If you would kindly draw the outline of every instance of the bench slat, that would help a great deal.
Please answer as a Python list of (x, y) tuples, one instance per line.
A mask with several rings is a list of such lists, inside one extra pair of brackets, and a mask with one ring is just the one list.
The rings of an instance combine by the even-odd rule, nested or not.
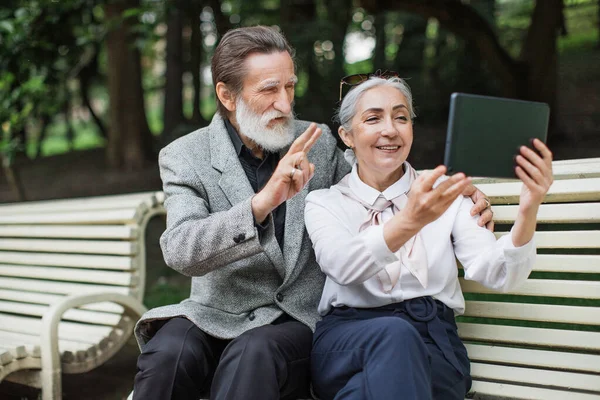
[(136, 242), (116, 241), (100, 241), (78, 240), (58, 240), (16, 239), (0, 239), (0, 250), (38, 252), (89, 254), (131, 255), (138, 254), (138, 246)]
[(44, 226), (34, 225), (9, 225), (5, 226), (0, 226), (0, 237), (4, 237), (47, 238), (66, 238), (89, 239), (122, 239), (129, 240), (138, 238), (139, 234), (139, 229), (133, 225), (120, 225), (92, 226), (48, 225)]
[(564, 330), (496, 325), (465, 323), (458, 323), (459, 333), (460, 337), (464, 339), (492, 342), (523, 344), (530, 344), (541, 346), (559, 347), (573, 349), (592, 350), (596, 350), (600, 349), (600, 332), (570, 331)]
[(87, 293), (108, 291), (127, 295), (133, 293), (132, 289), (126, 287), (102, 285), (95, 285), (76, 283), (71, 283), (47, 281), (28, 279), (10, 278), (0, 277), (0, 288), (19, 290), (34, 292), (61, 294), (83, 294)]
[[(538, 223), (585, 223), (600, 222), (600, 203), (576, 203), (572, 204), (542, 204), (539, 209), (537, 216)], [(518, 206), (514, 205), (503, 206), (497, 205), (492, 207), (494, 214), (494, 221), (497, 223), (513, 223), (517, 215), (518, 210)]]
[[(21, 333), (17, 334), (10, 332), (4, 332), (0, 331), (0, 340), (8, 346), (10, 345), (24, 348), (28, 356), (36, 358), (40, 358), (41, 354), (40, 337)], [(72, 362), (73, 359), (72, 354), (84, 354), (98, 349), (97, 348), (94, 343), (89, 343), (81, 341), (73, 341), (58, 339), (59, 350), (62, 354), (61, 357), (64, 361), (68, 361)], [(64, 353), (70, 353), (70, 355), (64, 357)]]
[[(12, 290), (8, 290), (0, 288), (0, 300), (8, 300), (16, 302), (32, 303), (35, 304), (50, 305), (62, 300), (65, 297), (61, 295), (42, 293), (28, 292)], [(102, 303), (96, 303), (87, 305), (80, 307), (82, 309), (115, 313), (123, 313), (123, 307), (111, 302), (104, 302)]]
[(578, 392), (557, 390), (501, 383), (487, 382), (474, 380), (471, 390), (472, 392), (481, 393), (508, 398), (531, 400), (598, 400), (598, 395)]
[[(555, 272), (574, 273), (600, 273), (600, 255), (572, 255), (550, 254), (537, 254), (533, 270), (536, 271)], [(460, 269), (464, 268), (459, 262), (458, 265)]]
[[(553, 183), (544, 199), (544, 203), (561, 202), (576, 202), (600, 200), (600, 178), (584, 179), (557, 180)], [(522, 182), (512, 182), (481, 184), (477, 185), (478, 189), (485, 193), (493, 204), (518, 204), (522, 186)]]
[[(536, 279), (529, 279), (510, 293), (511, 294), (537, 296), (560, 297), (569, 298), (598, 299), (600, 291), (600, 282), (592, 281), (578, 281), (558, 280)], [(463, 278), (459, 278), (462, 289), (464, 293), (492, 293), (497, 294), (498, 292), (483, 286), (476, 282), (466, 280)]]
[(517, 367), (510, 367), (472, 362), (471, 365), (471, 373), (474, 379), (506, 381), (518, 383), (526, 383), (559, 388), (592, 391), (600, 392), (600, 376), (596, 375), (557, 371), (542, 371), (536, 369)]
[(578, 324), (600, 325), (600, 307), (585, 307), (539, 304), (528, 304), (525, 308), (522, 303), (495, 302), (475, 301), (468, 301), (466, 308), (465, 316), (476, 317), (508, 319), (521, 320)]
[(145, 211), (141, 212), (135, 209), (118, 209), (116, 210), (88, 211), (38, 214), (24, 214), (10, 215), (0, 214), (0, 224), (4, 224), (8, 225), (13, 224), (17, 225), (20, 224), (95, 224), (136, 223), (140, 221), (142, 215)]
[(80, 211), (87, 211), (119, 209), (143, 207), (148, 208), (156, 205), (157, 200), (154, 192), (148, 192), (125, 195), (90, 197), (75, 199), (47, 200), (42, 201), (15, 203), (13, 204), (3, 204), (0, 210), (0, 214), (15, 214), (48, 213)]
[(80, 270), (72, 268), (40, 267), (20, 266), (0, 265), (0, 276), (22, 277), (31, 278), (73, 282), (78, 282), (101, 283), (113, 285), (128, 286), (137, 284), (137, 278), (130, 273), (122, 272), (103, 271), (91, 270)]
[[(536, 247), (549, 249), (560, 248), (558, 249), (567, 248), (577, 249), (588, 248), (600, 248), (600, 231), (593, 231), (539, 231), (535, 233), (535, 239)], [(499, 238), (508, 234), (510, 232), (495, 232), (496, 237)]]
[[(122, 315), (108, 313), (75, 309), (71, 309), (66, 311), (63, 315), (63, 319), (72, 321), (95, 324), (98, 325), (104, 325), (113, 327), (118, 325)], [(0, 300), (0, 312), (10, 313), (24, 315), (36, 316), (41, 318), (49, 308), (49, 306), (38, 305), (34, 304), (18, 303)]]
[(106, 269), (125, 270), (137, 268), (139, 259), (125, 256), (93, 255), (61, 254), (46, 254), (19, 252), (12, 252), (0, 251), (0, 263), (5, 264), (19, 264), (37, 266), (50, 266)]
[(490, 362), (547, 368), (600, 373), (600, 355), (586, 354), (544, 350), (494, 346), (470, 343), (465, 343), (468, 353), (470, 359), (476, 361), (485, 361)]
[[(60, 321), (59, 326), (59, 336), (61, 339), (76, 340), (81, 337), (84, 337), (92, 343), (97, 343), (102, 339), (110, 335), (112, 328), (104, 326), (96, 326), (80, 323)], [(0, 325), (4, 331), (19, 333), (25, 333), (30, 335), (39, 333), (41, 329), (41, 319), (37, 318), (8, 315), (0, 313)]]

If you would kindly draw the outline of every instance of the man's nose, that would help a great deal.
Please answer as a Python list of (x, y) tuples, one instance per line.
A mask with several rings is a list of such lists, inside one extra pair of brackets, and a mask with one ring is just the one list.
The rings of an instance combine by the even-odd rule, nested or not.
[(273, 105), (274, 108), (278, 111), (286, 115), (291, 113), (292, 107), (291, 105), (293, 100), (292, 98), (291, 100), (288, 94), (285, 90), (283, 90), (279, 92), (277, 97)]

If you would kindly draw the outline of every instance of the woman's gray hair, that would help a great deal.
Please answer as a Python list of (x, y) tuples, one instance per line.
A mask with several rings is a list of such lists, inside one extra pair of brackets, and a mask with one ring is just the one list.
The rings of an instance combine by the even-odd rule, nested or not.
[(416, 117), (412, 101), (412, 94), (410, 89), (406, 82), (402, 79), (397, 77), (392, 77), (387, 79), (378, 77), (371, 77), (366, 81), (351, 89), (344, 98), (340, 107), (336, 113), (337, 120), (346, 132), (351, 132), (351, 122), (357, 111), (357, 106), (360, 99), (365, 92), (373, 88), (381, 86), (386, 86), (396, 88), (406, 98), (408, 110), (411, 120)]

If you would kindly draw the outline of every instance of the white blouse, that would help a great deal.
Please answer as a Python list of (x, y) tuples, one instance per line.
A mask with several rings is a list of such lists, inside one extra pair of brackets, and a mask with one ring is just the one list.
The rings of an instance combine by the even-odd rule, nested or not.
[[(427, 253), (429, 281), (425, 289), (406, 268), (402, 268), (400, 278), (389, 294), (383, 291), (376, 275), (388, 264), (398, 260), (397, 255), (388, 248), (383, 235), (383, 226), (393, 215), (391, 208), (382, 212), (383, 224), (370, 226), (359, 233), (360, 225), (367, 219), (368, 211), (363, 205), (343, 194), (334, 185), (330, 188), (310, 192), (306, 198), (305, 219), (306, 227), (313, 244), (317, 261), (327, 277), (318, 310), (324, 316), (332, 307), (345, 306), (360, 308), (377, 307), (421, 296), (431, 296), (443, 302), (458, 314), (464, 313), (465, 302), (458, 280), (457, 257), (465, 269), (465, 279), (474, 280), (492, 289), (508, 291), (525, 281), (532, 269), (537, 251), (533, 240), (521, 247), (514, 247), (510, 233), (497, 240), (493, 233), (477, 225), (478, 216), (469, 215), (473, 204), (470, 198), (461, 196), (436, 220), (423, 227), (421, 233)], [(405, 173), (402, 178), (381, 193), (360, 180), (355, 164), (347, 182), (354, 194), (366, 203), (373, 205), (379, 196), (390, 200), (409, 190), (409, 174)], [(405, 162), (405, 171), (412, 167)]]

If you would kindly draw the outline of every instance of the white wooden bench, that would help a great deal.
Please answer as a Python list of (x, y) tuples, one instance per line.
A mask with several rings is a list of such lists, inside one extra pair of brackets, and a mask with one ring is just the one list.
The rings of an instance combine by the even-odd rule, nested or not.
[[(460, 281), (467, 300), (465, 317), (459, 318), (459, 333), (467, 345), (471, 363), (473, 382), (472, 395), (479, 399), (494, 396), (505, 398), (556, 400), (588, 400), (600, 398), (600, 159), (557, 161), (554, 166), (555, 181), (539, 211), (536, 238), (538, 258), (532, 274), (526, 283), (510, 294), (498, 294), (473, 282)], [(500, 182), (481, 178), (476, 185), (492, 200), (497, 236), (506, 234), (514, 221), (521, 186), (519, 182)]]
[(43, 400), (61, 398), (61, 373), (70, 374), (86, 372), (100, 365), (113, 356), (131, 336), (135, 322), (146, 309), (142, 304), (145, 282), (145, 227), (151, 217), (164, 212), (155, 192), (126, 195), (0, 205), (0, 379), (41, 388)]
[[(466, 344), (472, 363), (473, 388), (468, 397), (477, 399), (498, 398), (549, 400), (588, 400), (600, 398), (600, 158), (554, 161), (553, 168), (555, 181), (540, 210), (537, 239), (539, 257), (531, 278), (515, 292), (510, 294), (499, 294), (474, 283), (460, 280), (467, 301), (465, 316), (459, 318), (459, 332)], [(492, 201), (498, 237), (508, 232), (515, 216), (521, 186), (520, 182), (478, 177), (474, 182)], [(164, 200), (159, 194), (158, 201)]]

